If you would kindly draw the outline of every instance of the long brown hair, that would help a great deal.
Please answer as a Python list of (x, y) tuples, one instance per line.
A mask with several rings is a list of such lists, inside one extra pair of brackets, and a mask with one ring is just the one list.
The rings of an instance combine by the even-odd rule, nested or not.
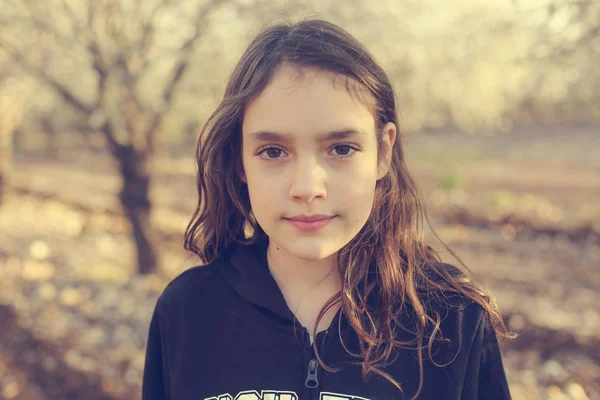
[[(328, 301), (319, 314), (315, 327), (328, 309), (341, 301), (341, 309), (358, 336), (361, 352), (355, 355), (344, 345), (347, 352), (360, 359), (363, 379), (371, 372), (386, 378), (404, 393), (399, 383), (383, 370), (394, 348), (409, 343), (396, 340), (400, 315), (410, 306), (415, 319), (419, 349), (421, 350), (427, 324), (434, 324), (428, 347), (430, 359), (432, 342), (440, 326), (440, 315), (426, 299), (436, 293), (452, 293), (478, 303), (488, 314), (495, 332), (504, 337), (515, 337), (513, 333), (508, 335), (496, 302), (475, 285), (470, 269), (435, 235), (462, 264), (466, 271), (444, 264), (432, 248), (424, 244), (422, 229), (423, 213), (429, 222), (426, 212), (419, 199), (418, 191), (405, 163), (402, 134), (399, 129), (392, 151), (389, 173), (376, 183), (374, 205), (365, 226), (337, 255), (337, 267), (342, 280), (342, 290)], [(252, 41), (233, 71), (220, 104), (201, 130), (197, 151), (199, 200), (197, 208), (186, 230), (184, 247), (198, 255), (207, 264), (218, 257), (221, 251), (234, 242), (252, 244), (265, 234), (252, 214), (247, 185), (242, 180), (242, 123), (246, 105), (259, 95), (269, 82), (276, 68), (283, 63), (332, 72), (367, 89), (376, 101), (375, 116), (379, 160), (382, 153), (382, 128), (388, 121), (398, 126), (396, 95), (386, 74), (360, 42), (338, 26), (320, 19), (310, 19), (292, 23), (281, 23), (267, 28)], [(423, 375), (423, 359), (419, 350), (420, 383), (414, 398), (422, 391)], [(314, 344), (320, 364), (331, 373), (339, 370), (324, 365)], [(371, 298), (376, 298), (377, 307), (373, 310)], [(247, 227), (252, 235), (247, 237)]]

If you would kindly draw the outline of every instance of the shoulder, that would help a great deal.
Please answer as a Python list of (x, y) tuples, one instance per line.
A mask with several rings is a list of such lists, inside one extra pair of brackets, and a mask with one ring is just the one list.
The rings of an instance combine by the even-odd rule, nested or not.
[[(487, 316), (489, 324), (489, 316), (485, 308), (472, 297), (473, 296), (487, 302), (484, 292), (473, 279), (471, 275), (466, 273), (461, 269), (451, 264), (446, 263), (442, 263), (442, 271), (446, 272), (454, 282), (461, 290), (460, 292), (455, 289), (437, 289), (440, 294), (438, 304), (444, 306), (457, 309), (459, 315), (469, 323), (475, 326), (484, 326)], [(448, 282), (448, 278), (443, 275), (438, 275), (433, 279), (439, 283), (444, 282)], [(471, 293), (470, 297), (465, 292)]]
[(217, 259), (211, 263), (205, 265), (192, 267), (184, 271), (169, 282), (157, 300), (156, 307), (160, 313), (170, 313), (184, 305), (189, 305), (206, 299), (211, 297), (222, 288), (221, 260)]
[[(449, 280), (448, 276), (460, 288), (466, 292), (458, 291), (450, 287), (452, 285), (440, 285), (441, 287), (432, 290), (433, 295), (430, 296), (430, 302), (431, 308), (439, 312), (441, 319), (441, 325), (442, 331), (452, 337), (460, 343), (466, 343), (473, 344), (489, 324), (489, 315), (485, 308), (477, 300), (464, 292), (473, 293), (473, 289), (479, 290), (470, 276), (461, 269), (451, 264), (443, 263), (440, 271), (432, 276), (432, 280), (439, 284), (447, 283)], [(485, 300), (482, 296), (480, 300)]]
[(454, 331), (461, 335), (472, 335), (483, 326), (487, 311), (475, 298), (479, 297), (474, 291), (479, 289), (468, 274), (456, 266), (448, 263), (444, 263), (440, 265), (427, 267), (424, 271), (425, 279), (419, 291), (419, 296), (429, 315), (435, 319), (436, 313), (441, 318), (441, 326), (445, 328), (445, 332)]
[(418, 282), (418, 289), (421, 300), (427, 305), (434, 309), (457, 308), (462, 309), (474, 301), (473, 299), (466, 295), (463, 289), (467, 289), (467, 286), (473, 286), (472, 280), (464, 271), (453, 265), (448, 263), (440, 263), (442, 264), (432, 265), (428, 264), (423, 267), (423, 279)]
[(452, 264), (446, 263), (441, 263), (441, 268), (435, 268), (430, 267), (426, 268), (426, 272), (430, 278), (436, 282), (436, 283), (440, 283), (447, 280), (447, 276), (445, 274), (449, 275), (452, 279), (464, 279), (467, 275), (463, 270)]
[(457, 278), (465, 276), (464, 272), (462, 270), (455, 266), (451, 264), (447, 263), (442, 263), (442, 265), (447, 272), (455, 278)]

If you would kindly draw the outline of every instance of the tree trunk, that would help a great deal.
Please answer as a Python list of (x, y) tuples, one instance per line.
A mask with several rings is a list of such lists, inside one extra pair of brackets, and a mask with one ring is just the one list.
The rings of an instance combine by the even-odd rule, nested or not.
[(150, 218), (151, 206), (149, 198), (150, 176), (148, 155), (135, 150), (132, 145), (120, 147), (116, 154), (123, 179), (123, 184), (120, 194), (120, 200), (131, 223), (136, 246), (138, 270), (139, 274), (146, 274), (160, 270), (160, 256), (157, 236), (151, 227)]

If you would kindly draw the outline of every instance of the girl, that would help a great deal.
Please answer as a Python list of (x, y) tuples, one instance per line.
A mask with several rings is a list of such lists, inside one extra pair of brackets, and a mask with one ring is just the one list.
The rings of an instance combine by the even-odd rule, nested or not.
[(508, 336), (495, 302), (478, 288), (467, 273), (441, 261), (432, 248), (424, 244), (419, 228), (423, 212), (414, 183), (407, 170), (398, 123), (395, 94), (387, 75), (357, 40), (334, 24), (319, 19), (274, 26), (257, 35), (240, 59), (227, 85), (223, 100), (204, 126), (197, 149), (199, 204), (185, 234), (185, 248), (197, 254), (204, 264), (183, 272), (168, 285), (158, 300), (150, 324), (143, 381), (143, 400), (306, 399), (511, 399), (496, 335)]

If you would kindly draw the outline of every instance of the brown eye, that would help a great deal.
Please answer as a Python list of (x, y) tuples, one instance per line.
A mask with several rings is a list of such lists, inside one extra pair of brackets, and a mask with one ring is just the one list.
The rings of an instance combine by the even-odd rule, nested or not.
[(257, 155), (260, 155), (266, 152), (269, 157), (268, 156), (268, 160), (273, 160), (278, 158), (280, 157), (276, 157), (283, 151), (281, 149), (274, 147), (267, 147), (258, 153)]
[(347, 156), (348, 152), (354, 149), (351, 146), (347, 145), (339, 145), (334, 148), (339, 149), (341, 148), (346, 150), (347, 151), (342, 151), (340, 155), (345, 156)]

